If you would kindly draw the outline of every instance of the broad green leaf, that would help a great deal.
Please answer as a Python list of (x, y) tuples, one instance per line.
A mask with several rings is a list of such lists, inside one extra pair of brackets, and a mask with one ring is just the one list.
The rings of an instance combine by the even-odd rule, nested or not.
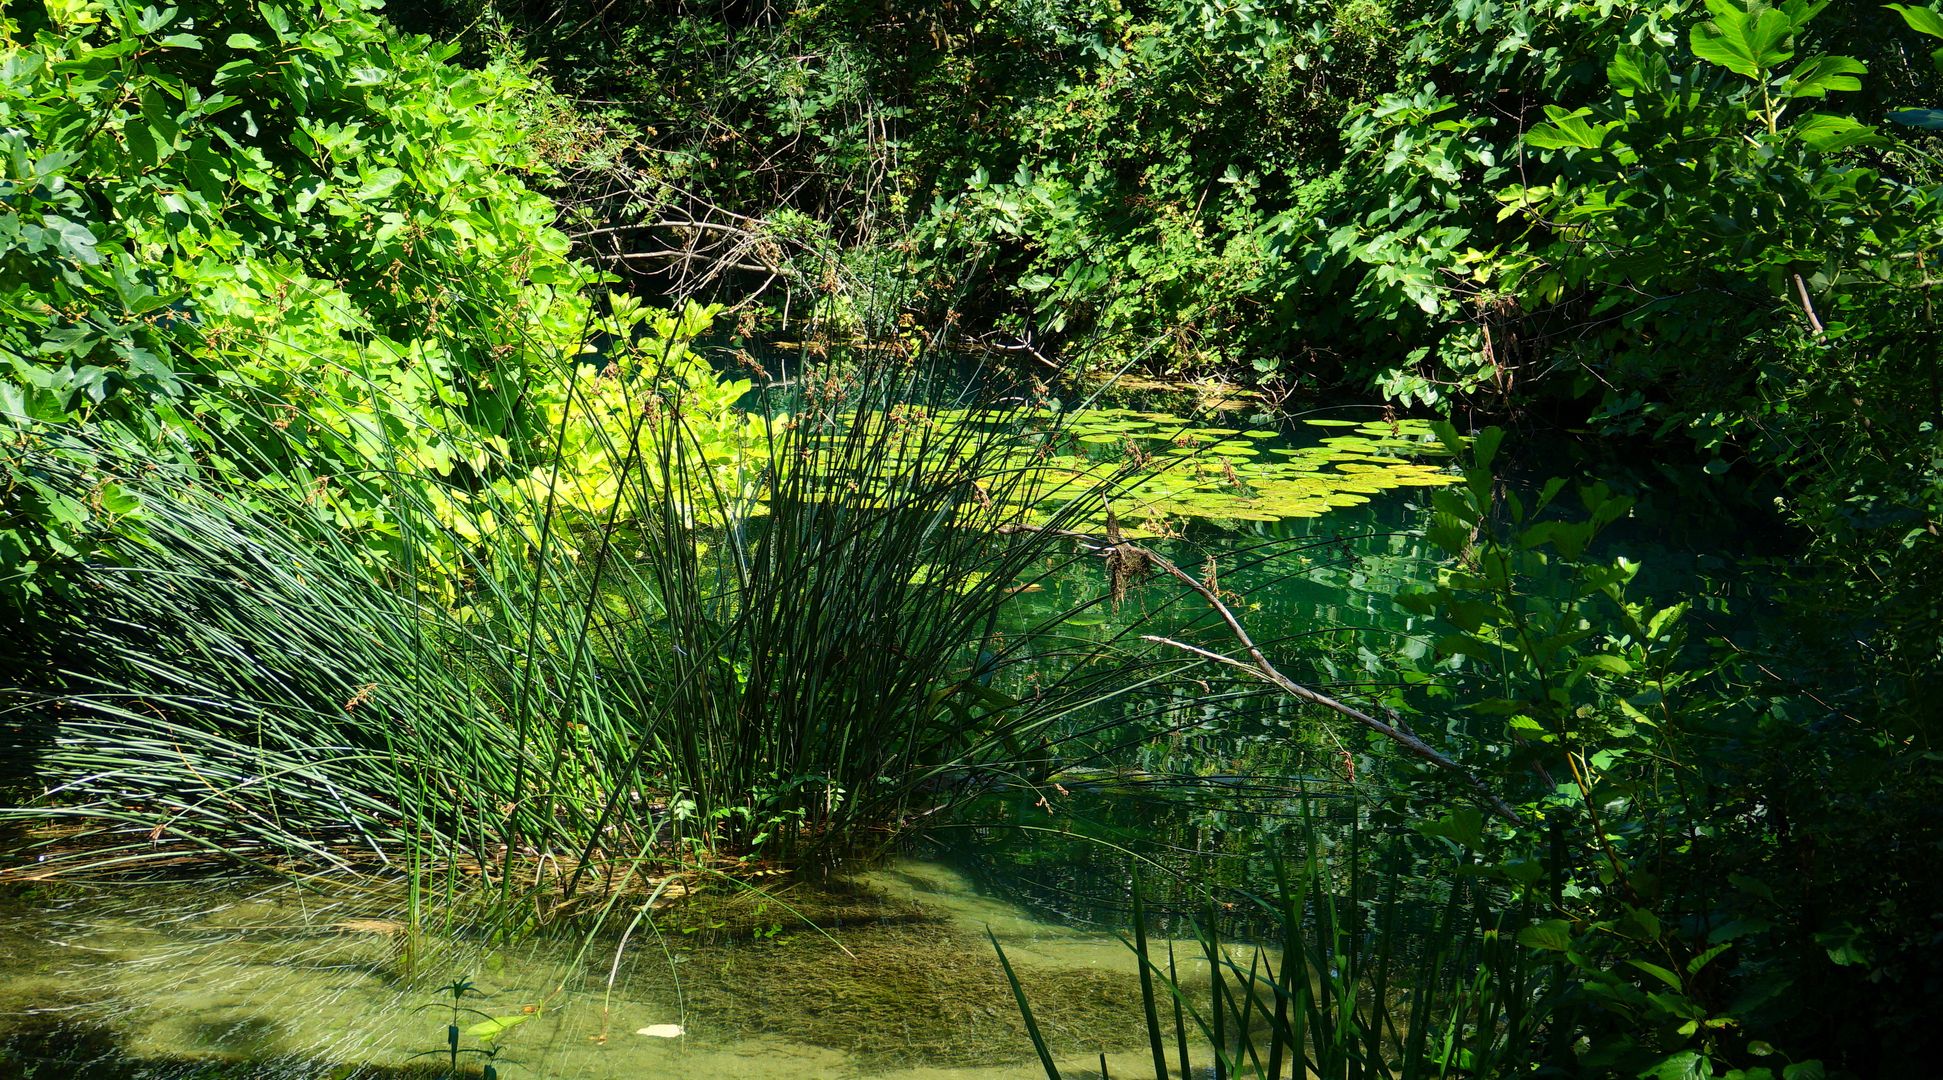
[(1572, 938), (1570, 923), (1560, 919), (1550, 919), (1520, 930), (1517, 935), (1518, 942), (1526, 947), (1562, 952), (1570, 949)]
[(1886, 5), (1901, 14), (1909, 27), (1920, 33), (1943, 39), (1943, 14), (1933, 7), (1895, 3)]
[(1787, 80), (1784, 91), (1789, 97), (1804, 98), (1822, 98), (1831, 92), (1860, 90), (1863, 84), (1856, 76), (1867, 73), (1867, 66), (1850, 57), (1836, 56), (1817, 56), (1797, 65)]
[(1649, 1072), (1641, 1075), (1651, 1077), (1655, 1080), (1702, 1080), (1713, 1075), (1711, 1061), (1695, 1051), (1681, 1051), (1662, 1060)]
[(482, 86), (476, 78), (468, 76), (453, 85), (450, 92), (452, 105), (456, 108), (467, 108), (491, 99), (493, 95), (490, 90)]
[(1632, 665), (1621, 657), (1605, 653), (1599, 653), (1586, 656), (1578, 664), (1582, 671), (1597, 671), (1619, 675), (1629, 674), (1633, 670)]
[(42, 228), (53, 234), (56, 239), (54, 246), (63, 254), (78, 262), (91, 265), (100, 263), (101, 257), (96, 250), (97, 238), (86, 226), (61, 216), (49, 214), (42, 219)]
[(1828, 7), (1832, 0), (1786, 0), (1781, 5), (1781, 12), (1788, 17), (1794, 29), (1799, 30)]
[(1437, 821), (1421, 823), (1418, 828), (1423, 835), (1447, 838), (1467, 848), (1476, 848), (1482, 840), (1483, 817), (1480, 811), (1471, 807), (1461, 807), (1446, 814)]
[(1752, 11), (1741, 10), (1729, 0), (1706, 0), (1713, 19), (1694, 27), (1690, 34), (1690, 46), (1697, 57), (1751, 78), (1759, 78), (1767, 71), (1791, 58), (1794, 54), (1785, 44), (1795, 28), (1793, 22), (1781, 12), (1764, 6)]
[(1664, 55), (1657, 51), (1648, 51), (1626, 43), (1619, 47), (1608, 67), (1608, 77), (1617, 92), (1624, 96), (1631, 96), (1637, 93), (1658, 93), (1664, 91), (1671, 83), (1670, 68)]
[(1803, 118), (1794, 125), (1793, 131), (1806, 145), (1818, 151), (1828, 152), (1863, 143), (1874, 137), (1876, 130), (1849, 117), (1825, 114), (1812, 114)]
[(1662, 923), (1652, 911), (1644, 908), (1628, 907), (1615, 925), (1615, 929), (1624, 936), (1643, 941), (1652, 941), (1658, 939), (1663, 931)]
[(119, 484), (111, 482), (103, 485), (99, 492), (99, 501), (103, 510), (111, 514), (120, 515), (127, 515), (138, 509), (141, 504), (140, 498), (133, 492)]
[(1590, 123), (1586, 118), (1592, 114), (1589, 108), (1569, 112), (1555, 105), (1548, 105), (1545, 110), (1551, 122), (1537, 124), (1526, 132), (1525, 141), (1529, 145), (1544, 149), (1597, 148), (1603, 145), (1606, 135), (1618, 124), (1614, 122), (1599, 124)]

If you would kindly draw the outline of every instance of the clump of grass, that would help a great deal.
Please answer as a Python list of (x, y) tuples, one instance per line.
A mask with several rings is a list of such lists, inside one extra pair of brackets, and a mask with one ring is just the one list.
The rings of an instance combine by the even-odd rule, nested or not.
[[(491, 585), (465, 610), (433, 602), (403, 574), (374, 576), (362, 550), (313, 508), (243, 494), (187, 471), (132, 482), (143, 506), (141, 537), (119, 546), (116, 560), (87, 567), (78, 590), (86, 602), (41, 620), (41, 632), (64, 644), (50, 693), (15, 692), (5, 704), (11, 723), (44, 731), (35, 769), (46, 790), (9, 818), (85, 828), (93, 842), (77, 845), (71, 828), (53, 832), (62, 844), (34, 867), (42, 875), (73, 861), (95, 870), (135, 868), (202, 851), (257, 865), (320, 871), (385, 867), (480, 872), (503, 864), (507, 840), (586, 828), (574, 811), (617, 779), (603, 769), (616, 733), (600, 700), (566, 676), (571, 650), (531, 646), (534, 640), (559, 641), (575, 624), (559, 585), (571, 573), (481, 576)], [(575, 717), (572, 739), (522, 735), (517, 717), (536, 709)], [(556, 779), (557, 788), (521, 782), (520, 773)]]
[[(786, 855), (853, 847), (868, 834), (940, 808), (940, 780), (978, 768), (1016, 770), (1042, 755), (1055, 721), (1183, 664), (1121, 639), (1094, 642), (1075, 653), (1050, 618), (1033, 633), (1001, 635), (1000, 616), (1016, 589), (1082, 557), (1055, 527), (1098, 509), (1106, 489), (1084, 493), (1048, 510), (1034, 508), (1048, 478), (1029, 450), (1057, 440), (1057, 422), (1026, 403), (995, 406), (973, 423), (935, 423), (940, 407), (965, 404), (927, 367), (877, 364), (788, 404), (794, 411), (770, 426), (760, 503), (737, 499), (711, 484), (673, 425), (667, 442), (650, 439), (629, 487), (645, 558), (615, 569), (627, 577), (628, 627), (608, 647), (616, 662), (653, 679), (656, 740), (640, 744), (692, 832), (735, 846), (771, 841)], [(1004, 691), (1003, 673), (1029, 665), (1036, 669), (1030, 697)], [(704, 498), (720, 529), (698, 536), (695, 502)]]
[[(1104, 502), (1104, 486), (1034, 511), (1045, 477), (1029, 449), (1057, 437), (1057, 423), (1026, 401), (992, 407), (976, 424), (934, 424), (926, 409), (953, 396), (924, 364), (855, 368), (767, 424), (767, 438), (733, 476), (683, 413), (683, 398), (644, 376), (635, 427), (594, 447), (614, 492), (603, 517), (568, 511), (543, 482), (431, 498), (423, 484), (400, 485), (388, 509), (400, 539), (394, 561), (373, 566), (373, 545), (288, 484), (251, 489), (189, 466), (123, 469), (141, 526), (76, 575), (75, 601), (36, 622), (52, 661), (0, 694), (10, 726), (33, 733), (39, 793), (0, 817), (37, 828), (15, 851), (35, 858), (27, 874), (159, 868), (206, 855), (299, 873), (383, 871), (449, 892), (475, 879), (539, 903), (651, 886), (648, 867), (754, 853), (797, 861), (872, 845), (975, 790), (966, 777), (1030, 771), (1049, 754), (1062, 718), (1187, 666), (1123, 635), (1068, 640), (1053, 616), (1028, 631), (997, 632), (1013, 589), (1083, 557), (1058, 530)], [(48, 483), (82, 489), (89, 477), (50, 460)], [(415, 536), (440, 552), (436, 569), (414, 558)], [(448, 602), (455, 558), (463, 592)]]

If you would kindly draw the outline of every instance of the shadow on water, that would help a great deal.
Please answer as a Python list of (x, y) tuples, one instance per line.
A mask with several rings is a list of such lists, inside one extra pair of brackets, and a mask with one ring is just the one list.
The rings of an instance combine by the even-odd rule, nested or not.
[[(18, 806), (35, 795), (40, 758), (53, 741), (59, 726), (59, 706), (54, 694), (54, 672), (84, 670), (87, 658), (70, 655), (71, 650), (62, 647), (49, 626), (53, 617), (44, 612), (30, 617), (14, 619), (0, 633), (0, 685), (0, 806)], [(9, 865), (22, 845), (27, 842), (25, 821), (0, 815), (0, 866)]]
[(333, 1080), (442, 1080), (483, 1075), (479, 1065), (461, 1065), (456, 1073), (446, 1064), (377, 1065), (365, 1063), (349, 1064), (305, 1057), (263, 1058), (250, 1055), (256, 1041), (280, 1025), (269, 1017), (250, 1017), (234, 1026), (204, 1032), (211, 1047), (230, 1052), (227, 1060), (219, 1056), (142, 1055), (129, 1050), (114, 1025), (101, 1018), (63, 1012), (33, 1016), (0, 1030), (0, 1080), (222, 1080), (261, 1080), (329, 1077)]

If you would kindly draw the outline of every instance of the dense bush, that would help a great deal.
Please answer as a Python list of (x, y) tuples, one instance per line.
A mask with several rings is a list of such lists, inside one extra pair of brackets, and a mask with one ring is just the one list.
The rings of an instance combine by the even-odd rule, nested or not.
[[(685, 357), (681, 343), (706, 327), (706, 311), (675, 319), (626, 303), (599, 314), (588, 291), (598, 276), (571, 258), (552, 203), (527, 182), (547, 169), (532, 134), (544, 88), (506, 60), (468, 70), (448, 62), (456, 48), (399, 33), (355, 0), (300, 5), (192, 3), (160, 10), (117, 1), (24, 8), (0, 21), (7, 43), (0, 87), (0, 137), (7, 145), (0, 237), (0, 433), (9, 450), (0, 463), (0, 576), (7, 596), (25, 600), (60, 582), (61, 567), (140, 512), (117, 478), (146, 458), (201, 463), (242, 485), (321, 502), (367, 547), (398, 560), (412, 541), (387, 503), (402, 484), (436, 505), (551, 464), (558, 435), (585, 449), (593, 435), (560, 426), (578, 380), (606, 399), (650, 371), (711, 398), (693, 414), (720, 416), (740, 391)], [(44, 452), (99, 461), (95, 480), (81, 497), (56, 490), (29, 462)], [(594, 456), (577, 453), (563, 463), (569, 480)], [(581, 357), (598, 330), (611, 355)]]

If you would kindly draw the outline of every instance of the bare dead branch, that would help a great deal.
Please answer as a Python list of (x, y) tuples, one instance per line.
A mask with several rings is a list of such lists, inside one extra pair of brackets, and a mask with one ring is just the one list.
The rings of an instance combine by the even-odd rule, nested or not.
[(1139, 559), (1156, 566), (1202, 597), (1223, 622), (1249, 658), (1244, 660), (1157, 635), (1146, 635), (1144, 640), (1166, 645), (1248, 673), (1291, 696), (1337, 713), (1398, 744), (1408, 752), (1432, 764), (1463, 782), (1496, 816), (1519, 828), (1528, 824), (1506, 802), (1464, 766), (1400, 726), (1390, 724), (1341, 701), (1296, 683), (1272, 664), (1228, 605), (1206, 584), (1156, 552), (1124, 540), (1106, 539), (1075, 531), (1020, 525), (1002, 526), (1001, 533), (1042, 532), (1075, 540), (1100, 555)]

